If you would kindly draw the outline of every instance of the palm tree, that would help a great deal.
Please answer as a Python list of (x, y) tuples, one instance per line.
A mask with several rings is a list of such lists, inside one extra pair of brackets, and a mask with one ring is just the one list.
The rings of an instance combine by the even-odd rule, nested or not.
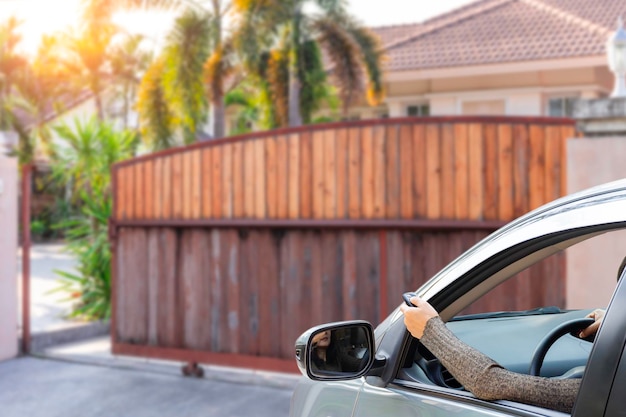
[(206, 121), (207, 100), (204, 90), (203, 78), (204, 64), (209, 55), (210, 47), (210, 30), (209, 17), (206, 12), (188, 8), (181, 16), (177, 18), (173, 29), (170, 33), (163, 53), (164, 59), (164, 65), (162, 77), (164, 94), (174, 114), (177, 118), (182, 129), (182, 135), (185, 143), (190, 143), (196, 140), (196, 136), (199, 132), (202, 124)]
[[(284, 65), (280, 65), (279, 59), (287, 64), (287, 93), (286, 98), (288, 105), (288, 125), (299, 126), (309, 109), (303, 108), (302, 93), (307, 84), (306, 74), (310, 74), (311, 57), (318, 53), (313, 45), (323, 50), (331, 66), (331, 73), (343, 103), (344, 114), (362, 89), (363, 83), (363, 71), (367, 76), (367, 96), (370, 104), (377, 104), (382, 98), (382, 58), (383, 54), (376, 37), (347, 14), (343, 0), (234, 0), (236, 10), (241, 14), (242, 20), (237, 39), (239, 50), (243, 51), (248, 69), (261, 75), (260, 69), (285, 72)], [(275, 74), (265, 78), (279, 78), (281, 74)], [(277, 94), (274, 99), (280, 101), (281, 97)], [(312, 13), (310, 6), (317, 6)]]
[(137, 105), (137, 110), (139, 114), (139, 126), (142, 139), (150, 150), (155, 151), (166, 149), (175, 145), (174, 139), (175, 131), (175, 119), (168, 102), (165, 97), (162, 79), (163, 75), (164, 59), (160, 58), (153, 62), (142, 79), (139, 87)]
[(20, 23), (13, 16), (0, 26), (0, 130), (12, 130), (18, 133), (19, 140), (17, 152), (22, 162), (31, 160), (33, 155), (33, 144), (26, 126), (23, 122), (23, 117), (17, 115), (27, 115), (29, 111), (29, 103), (26, 96), (31, 81), (32, 70), (28, 61), (25, 57), (18, 53), (17, 48), (22, 38), (16, 33)]
[[(183, 124), (185, 142), (193, 140), (200, 124), (205, 121), (205, 117), (199, 114), (200, 109), (205, 111), (210, 101), (212, 129), (210, 133), (213, 138), (223, 137), (225, 133), (225, 109), (224, 100), (226, 79), (232, 74), (234, 57), (232, 43), (226, 33), (224, 21), (231, 8), (231, 2), (227, 0), (89, 0), (91, 14), (111, 17), (115, 10), (138, 8), (142, 9), (173, 10), (180, 12), (174, 28), (168, 37), (164, 53), (167, 58), (164, 67), (165, 92), (169, 99), (174, 100), (173, 106)], [(203, 99), (197, 96), (198, 91), (203, 91)], [(205, 85), (198, 89), (201, 81)], [(202, 57), (202, 67), (198, 65)]]
[(137, 34), (125, 34), (121, 40), (113, 45), (109, 54), (112, 79), (117, 91), (115, 99), (122, 99), (122, 106), (121, 110), (122, 124), (124, 129), (128, 128), (129, 121), (128, 118), (132, 104), (136, 101), (138, 87), (142, 76), (146, 71), (152, 60), (152, 54), (141, 48), (144, 41), (144, 36)]

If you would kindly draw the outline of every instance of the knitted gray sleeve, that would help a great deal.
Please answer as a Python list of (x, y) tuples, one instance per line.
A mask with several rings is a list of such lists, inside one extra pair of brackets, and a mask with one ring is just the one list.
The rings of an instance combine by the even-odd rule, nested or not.
[(459, 340), (445, 325), (439, 317), (433, 317), (427, 322), (423, 336), (420, 340), (425, 347), (440, 360), (442, 364), (464, 387), (478, 398), (486, 400), (510, 400), (565, 412), (571, 412), (580, 386), (580, 379), (554, 379), (521, 374), (506, 370), (490, 358)]

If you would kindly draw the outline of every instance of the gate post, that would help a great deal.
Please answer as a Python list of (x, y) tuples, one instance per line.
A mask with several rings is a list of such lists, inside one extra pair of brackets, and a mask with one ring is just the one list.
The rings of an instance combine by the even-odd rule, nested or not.
[(18, 163), (17, 158), (10, 158), (4, 155), (4, 150), (0, 149), (0, 287), (0, 361), (17, 356), (18, 348), (18, 303), (17, 280), (17, 257), (18, 191), (17, 187), (18, 181)]

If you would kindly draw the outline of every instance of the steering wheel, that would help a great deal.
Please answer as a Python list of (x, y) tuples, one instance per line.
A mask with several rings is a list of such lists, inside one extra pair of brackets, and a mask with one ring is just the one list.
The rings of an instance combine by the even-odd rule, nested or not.
[(540, 376), (540, 370), (546, 355), (551, 346), (561, 337), (566, 334), (581, 330), (592, 324), (595, 320), (591, 318), (580, 318), (565, 322), (556, 327), (541, 340), (535, 350), (531, 362), (529, 371), (529, 375)]

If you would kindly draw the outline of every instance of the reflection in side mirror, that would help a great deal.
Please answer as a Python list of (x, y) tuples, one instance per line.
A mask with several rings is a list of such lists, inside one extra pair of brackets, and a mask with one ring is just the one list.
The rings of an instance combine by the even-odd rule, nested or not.
[(373, 333), (371, 327), (368, 323), (358, 323), (352, 322), (352, 324), (337, 325), (320, 328), (312, 333), (309, 339), (307, 349), (308, 356), (307, 365), (309, 376), (315, 379), (347, 379), (360, 377), (367, 372), (373, 361)]

